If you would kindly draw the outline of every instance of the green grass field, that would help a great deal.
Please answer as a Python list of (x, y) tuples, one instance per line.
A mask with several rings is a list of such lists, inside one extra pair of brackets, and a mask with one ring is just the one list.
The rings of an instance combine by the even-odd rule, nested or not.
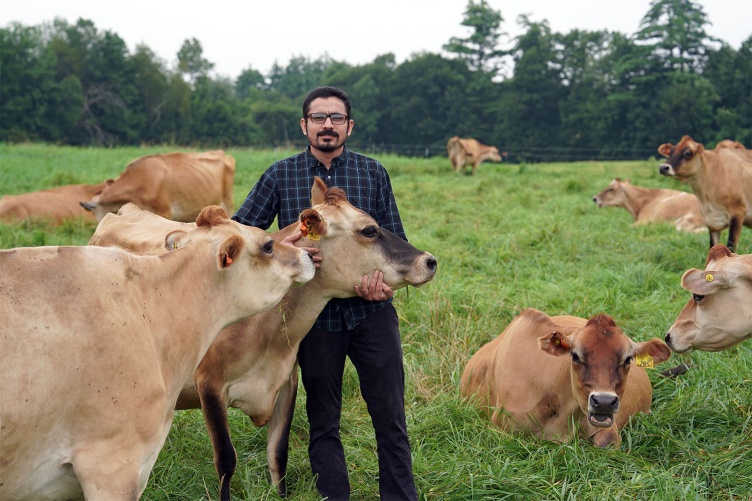
[[(688, 186), (657, 174), (658, 160), (537, 164), (481, 164), (477, 176), (454, 175), (446, 158), (419, 159), (377, 155), (389, 171), (408, 237), (416, 247), (432, 252), (440, 261), (437, 277), (423, 288), (397, 291), (395, 302), (401, 321), (407, 380), (406, 406), (416, 482), (422, 500), (752, 500), (752, 343), (747, 342), (725, 352), (675, 356), (657, 369), (672, 367), (680, 361), (690, 361), (692, 370), (676, 379), (661, 378), (656, 369), (650, 372), (654, 388), (652, 415), (637, 415), (622, 433), (623, 443), (618, 449), (601, 450), (580, 439), (564, 445), (495, 430), (479, 411), (459, 399), (459, 381), (466, 363), (476, 350), (497, 335), (524, 308), (533, 307), (549, 313), (587, 317), (606, 312), (636, 341), (661, 338), (690, 296), (679, 284), (684, 270), (703, 267), (708, 249), (708, 234), (679, 234), (668, 224), (633, 227), (630, 215), (621, 208), (598, 209), (591, 199), (615, 177), (631, 179), (634, 185), (689, 190)], [(168, 147), (104, 149), (25, 145), (0, 145), (0, 194), (19, 193), (74, 183), (93, 183), (118, 175), (129, 161), (146, 154), (174, 151)], [(179, 411), (142, 500), (215, 500), (218, 490), (210, 444), (200, 411)], [(352, 500), (374, 500), (378, 496), (375, 442), (354, 369), (349, 365), (345, 378), (342, 434), (351, 476)], [(240, 461), (232, 485), (235, 499), (278, 499), (269, 482), (265, 456), (266, 430), (255, 427), (241, 412), (230, 411), (231, 430)], [(96, 225), (74, 221), (56, 228), (34, 221), (0, 227), (0, 247), (86, 244)], [(307, 458), (307, 427), (301, 391), (293, 424), (288, 475), (288, 500), (318, 500)], [(237, 161), (234, 198), (237, 207), (268, 164), (294, 151), (229, 150)], [(752, 253), (752, 230), (742, 230), (738, 253)]]

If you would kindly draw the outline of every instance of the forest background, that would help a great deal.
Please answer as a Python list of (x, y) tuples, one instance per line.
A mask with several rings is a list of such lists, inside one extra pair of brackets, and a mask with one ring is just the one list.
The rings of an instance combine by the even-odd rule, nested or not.
[(565, 161), (592, 159), (644, 159), (655, 155), (658, 144), (678, 141), (685, 133), (710, 146), (727, 137), (752, 146), (752, 33), (737, 50), (706, 33), (709, 22), (701, 5), (690, 0), (654, 0), (636, 33), (573, 30), (567, 33), (552, 32), (547, 21), (534, 22), (524, 15), (517, 19), (523, 34), (511, 40), (504, 28), (503, 14), (489, 7), (485, 0), (469, 1), (461, 23), (469, 35), (448, 40), (442, 53), (418, 53), (398, 65), (392, 53), (377, 56), (370, 64), (354, 65), (331, 59), (326, 53), (317, 59), (293, 56), (285, 67), (275, 64), (266, 76), (250, 66), (234, 80), (209, 76), (214, 63), (205, 59), (199, 39), (185, 39), (173, 68), (158, 58), (147, 45), (138, 45), (132, 54), (117, 33), (98, 30), (92, 21), (80, 18), (73, 24), (61, 18), (35, 27), (12, 23), (0, 29), (0, 141), (10, 143), (27, 141), (82, 146), (169, 145), (189, 147), (303, 147), (305, 140), (298, 127), (301, 101), (309, 89), (326, 83), (344, 88), (352, 99), (357, 132), (348, 143), (356, 150), (418, 156), (443, 155), (449, 136), (473, 137), (506, 151), (510, 162)]

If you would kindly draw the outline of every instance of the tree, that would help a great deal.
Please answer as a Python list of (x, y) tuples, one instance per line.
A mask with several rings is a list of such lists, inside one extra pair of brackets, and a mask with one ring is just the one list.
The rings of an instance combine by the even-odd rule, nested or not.
[(264, 76), (258, 71), (249, 67), (244, 70), (241, 73), (235, 81), (235, 93), (239, 99), (243, 100), (247, 98), (255, 91), (264, 89), (266, 86), (266, 82)]
[(705, 26), (710, 24), (701, 5), (690, 0), (652, 0), (649, 10), (640, 23), (640, 29), (636, 35), (636, 40), (649, 46), (652, 50), (652, 55), (663, 63), (664, 67), (674, 70), (687, 72), (689, 71), (700, 72), (707, 59), (707, 48), (709, 43), (717, 41), (706, 33)]
[(500, 68), (500, 58), (507, 53), (497, 49), (500, 39), (504, 34), (501, 30), (500, 26), (503, 21), (501, 13), (492, 9), (485, 0), (475, 4), (474, 0), (470, 0), (464, 14), (465, 16), (461, 24), (474, 30), (467, 38), (452, 37), (449, 42), (443, 46), (444, 50), (457, 55), (467, 63), (468, 67), (475, 71), (487, 71), (495, 74)]
[(199, 77), (205, 77), (214, 68), (214, 64), (203, 57), (203, 51), (201, 43), (195, 37), (184, 41), (177, 55), (178, 59), (178, 67), (179, 71), (187, 76), (189, 82), (193, 85)]

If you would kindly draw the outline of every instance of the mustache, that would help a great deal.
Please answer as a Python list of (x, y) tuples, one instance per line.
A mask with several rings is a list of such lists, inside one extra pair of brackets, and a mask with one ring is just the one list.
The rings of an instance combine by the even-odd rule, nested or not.
[(324, 130), (317, 133), (317, 137), (330, 136), (335, 138), (339, 138), (339, 133), (333, 130)]

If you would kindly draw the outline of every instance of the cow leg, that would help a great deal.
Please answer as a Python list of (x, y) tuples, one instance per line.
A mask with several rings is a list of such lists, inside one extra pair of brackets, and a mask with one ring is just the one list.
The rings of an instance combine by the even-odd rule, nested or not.
[(286, 483), (285, 479), (288, 459), (289, 441), (289, 434), (293, 417), (298, 387), (298, 367), (296, 362), (286, 384), (281, 388), (271, 417), (267, 425), (267, 458), (272, 484), (276, 485), (280, 497), (286, 497)]
[(732, 216), (730, 220), (728, 240), (727, 246), (730, 251), (734, 253), (742, 229), (743, 223), (743, 218), (736, 216)]
[(200, 397), (202, 411), (213, 448), (214, 462), (220, 485), (220, 501), (230, 501), (230, 495), (231, 479), (236, 468), (237, 460), (236, 452), (231, 440), (228, 417), (228, 399), (224, 392), (214, 389), (209, 383), (203, 384), (197, 383), (198, 392)]
[(473, 177), (476, 173), (477, 168), (480, 162), (477, 162), (473, 163), (472, 172)]
[(719, 243), (720, 239), (720, 230), (713, 230), (709, 228), (710, 242), (710, 248), (711, 248), (718, 243)]

